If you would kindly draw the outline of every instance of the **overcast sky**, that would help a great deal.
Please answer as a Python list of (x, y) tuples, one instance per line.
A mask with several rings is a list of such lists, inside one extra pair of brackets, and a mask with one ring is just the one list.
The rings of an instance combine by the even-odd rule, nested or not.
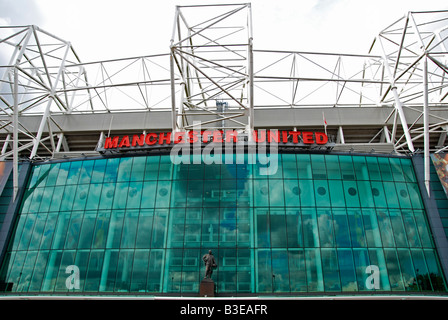
[[(168, 53), (175, 9), (175, 5), (230, 3), (241, 3), (245, 1), (207, 0), (56, 0), (0, 0), (0, 25), (27, 25), (34, 24), (55, 35), (71, 42), (83, 62), (164, 53)], [(351, 53), (366, 53), (376, 34), (409, 11), (448, 9), (448, 0), (281, 0), (251, 0), (254, 32), (254, 49), (265, 49)]]

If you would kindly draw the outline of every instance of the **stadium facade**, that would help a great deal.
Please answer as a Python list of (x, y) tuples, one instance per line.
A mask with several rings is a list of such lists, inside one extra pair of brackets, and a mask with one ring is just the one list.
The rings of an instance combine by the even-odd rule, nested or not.
[(446, 179), (447, 87), (447, 11), (411, 12), (379, 33), (367, 55), (253, 50), (251, 4), (176, 7), (170, 54), (82, 63), (69, 43), (35, 26), (2, 28), (0, 45), (12, 54), (2, 68), (1, 107), (2, 166), (1, 191), (0, 276), (1, 296), (170, 296), (197, 296), (205, 270), (201, 257), (211, 249), (219, 265), (212, 275), (217, 297), (294, 297), (340, 295), (379, 297), (446, 296), (448, 264), (448, 201), (445, 187)]

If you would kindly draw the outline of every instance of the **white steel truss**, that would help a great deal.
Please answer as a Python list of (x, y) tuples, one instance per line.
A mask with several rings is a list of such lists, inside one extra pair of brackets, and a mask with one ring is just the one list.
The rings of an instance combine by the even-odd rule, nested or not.
[[(183, 131), (191, 129), (194, 124), (188, 122), (187, 111), (201, 112), (213, 118), (195, 124), (205, 128), (212, 127), (225, 129), (229, 127), (247, 132), (253, 131), (253, 78), (252, 27), (251, 8), (250, 4), (238, 4), (234, 5), (192, 6), (177, 6), (171, 42), (171, 77), (172, 127), (173, 131)], [(175, 78), (175, 70), (181, 75), (178, 82)], [(179, 92), (176, 96), (176, 88), (180, 88)], [(208, 14), (201, 14), (202, 10)]]
[[(171, 119), (171, 131), (187, 131), (199, 124), (202, 128), (231, 129), (250, 134), (257, 120), (254, 115), (256, 110), (276, 110), (279, 119), (292, 109), (305, 113), (313, 109), (328, 110), (327, 115), (335, 108), (377, 109), (393, 108), (377, 131), (366, 139), (364, 144), (373, 149), (380, 144), (387, 144), (397, 153), (422, 152), (415, 148), (416, 142), (424, 141), (425, 160), (428, 166), (429, 153), (447, 150), (448, 106), (448, 11), (409, 12), (379, 33), (367, 54), (356, 54), (254, 50), (253, 46), (251, 4), (182, 6), (176, 7), (169, 53), (92, 62), (81, 62), (71, 44), (35, 26), (13, 27), (0, 27), (0, 58), (8, 55), (9, 61), (0, 61), (0, 133), (3, 144), (0, 158), (14, 159), (16, 166), (20, 156), (36, 161), (47, 159), (61, 150), (70, 151), (66, 138), (66, 123), (57, 120), (57, 115), (113, 114), (109, 128), (113, 127), (123, 112), (140, 112), (146, 116), (162, 113)], [(348, 138), (348, 129), (336, 124), (336, 119), (327, 118), (329, 131), (333, 125), (336, 145), (344, 146)], [(21, 119), (40, 115), (39, 125), (27, 126)], [(298, 119), (285, 119), (285, 126), (295, 127)], [(431, 137), (438, 142), (430, 144)]]

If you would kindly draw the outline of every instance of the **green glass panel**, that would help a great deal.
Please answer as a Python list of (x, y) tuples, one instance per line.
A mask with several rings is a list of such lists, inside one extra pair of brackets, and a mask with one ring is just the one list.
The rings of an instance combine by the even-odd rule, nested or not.
[[(369, 290), (390, 291), (390, 286), (387, 267), (383, 249), (377, 248), (375, 249), (369, 249), (369, 253), (370, 265), (378, 267), (379, 275), (379, 289), (375, 289), (375, 288)], [(367, 276), (371, 275), (366, 272), (366, 276)]]
[(28, 249), (29, 250), (35, 250), (39, 249), (41, 240), (45, 226), (47, 217), (47, 214), (40, 214), (36, 216), (36, 219), (34, 227), (31, 236), (30, 243)]
[(277, 249), (272, 251), (272, 269), (273, 291), (276, 292), (290, 292), (290, 283), (289, 272), (288, 257), (288, 253), (286, 249)]
[(416, 274), (416, 278), (418, 286), (420, 291), (432, 291), (433, 289), (431, 282), (431, 276), (428, 270), (425, 257), (423, 253), (423, 250), (419, 249), (411, 249), (412, 262), (413, 262)]
[[(188, 180), (176, 180), (172, 182), (171, 201), (171, 207), (185, 207), (186, 203)], [(148, 194), (149, 197), (152, 194)]]
[(238, 248), (243, 248), (251, 246), (253, 247), (253, 238), (252, 233), (253, 231), (251, 226), (253, 225), (252, 221), (253, 215), (253, 209), (249, 208), (237, 208), (237, 244)]
[(369, 175), (366, 161), (365, 157), (359, 156), (354, 156), (353, 159), (353, 165), (355, 173), (356, 179), (356, 180), (360, 181), (365, 180), (369, 180)]
[(84, 213), (78, 244), (78, 248), (81, 249), (87, 249), (91, 247), (95, 225), (97, 218), (97, 212), (95, 211), (88, 211)]
[(305, 254), (303, 249), (301, 250), (288, 250), (288, 257), (290, 276), (290, 286), (291, 292), (307, 292), (307, 271), (305, 265)]
[(89, 262), (86, 274), (87, 281), (85, 283), (84, 290), (88, 292), (98, 292), (99, 288), (103, 269), (104, 255), (104, 250), (92, 250), (90, 254)]
[(381, 237), (380, 234), (377, 217), (376, 212), (375, 210), (365, 209), (363, 209), (362, 212), (363, 217), (363, 221), (362, 221), (364, 226), (366, 237), (366, 242), (368, 247), (382, 247)]
[(130, 180), (130, 175), (132, 170), (133, 158), (121, 158), (120, 161), (118, 169), (117, 178), (117, 182), (126, 182)]
[(104, 259), (103, 265), (105, 266), (102, 270), (99, 289), (100, 292), (110, 292), (114, 291), (115, 285), (117, 281), (116, 277), (119, 251), (115, 249), (113, 250), (105, 250)]
[(424, 208), (420, 193), (420, 191), (417, 183), (408, 183), (407, 185), (412, 208), (415, 209), (422, 209)]
[[(185, 226), (184, 247), (199, 247), (201, 238), (201, 222), (202, 210), (197, 208), (187, 208), (185, 215)], [(219, 239), (219, 237), (226, 239), (224, 235), (219, 231), (223, 231), (222, 225), (220, 226), (216, 223), (210, 227), (210, 233), (211, 237), (215, 239)], [(219, 212), (217, 209), (215, 214), (217, 219), (214, 221), (222, 221), (222, 219), (219, 219)]]
[(284, 192), (285, 206), (288, 207), (296, 207), (300, 206), (300, 193), (299, 184), (298, 180), (292, 179), (294, 180), (284, 180)]
[(297, 174), (297, 166), (296, 155), (294, 154), (282, 154), (282, 166), (284, 179), (297, 179), (298, 175)]
[(353, 167), (352, 157), (350, 156), (339, 156), (340, 167), (341, 169), (342, 178), (344, 181), (351, 180), (355, 180), (355, 173)]
[(302, 221), (303, 233), (304, 247), (319, 247), (319, 235), (317, 221), (317, 217), (315, 209), (302, 209)]
[(47, 179), (46, 186), (54, 186), (56, 183), (58, 177), (60, 165), (62, 165), (59, 163), (52, 163), (50, 169)]
[(30, 243), (33, 230), (35, 222), (36, 222), (37, 215), (32, 214), (28, 214), (26, 218), (26, 220), (23, 227), (23, 231), (21, 235), (20, 241), (18, 245), (18, 250), (27, 250)]
[(73, 249), (77, 248), (79, 239), (80, 231), (82, 223), (83, 213), (78, 211), (74, 211), (71, 215), (70, 220), (68, 223), (68, 227), (66, 236), (66, 240), (63, 248), (66, 249)]
[(93, 167), (91, 183), (102, 183), (104, 178), (107, 161), (107, 159), (102, 159), (98, 160), (95, 160), (94, 163), (94, 167)]
[(315, 206), (315, 201), (314, 188), (313, 181), (311, 180), (299, 180), (299, 190), (301, 206), (304, 207), (311, 207)]
[(387, 207), (387, 203), (383, 185), (382, 182), (371, 181), (372, 192), (375, 205), (378, 208), (383, 208)]
[(258, 180), (254, 180), (254, 205), (257, 207), (269, 206), (269, 191), (268, 180), (260, 179)]
[(404, 158), (400, 159), (401, 163), (401, 168), (403, 172), (404, 178), (406, 182), (417, 182), (415, 175), (414, 170), (411, 159), (402, 159)]
[(284, 207), (285, 205), (285, 197), (283, 184), (283, 180), (277, 179), (270, 179), (268, 183), (269, 185), (269, 205), (272, 207)]
[(65, 187), (63, 186), (56, 186), (53, 190), (53, 192), (51, 202), (49, 209), (49, 211), (53, 212), (58, 210), (59, 212), (62, 201), (63, 196), (65, 191)]
[(127, 198), (129, 186), (129, 182), (117, 182), (116, 185), (115, 189), (115, 193), (113, 197), (113, 202), (112, 209), (125, 209), (126, 207)]
[(413, 213), (411, 210), (401, 210), (405, 230), (406, 234), (409, 244), (410, 247), (421, 247), (421, 244), (418, 232), (418, 230)]
[(343, 291), (353, 292), (354, 291), (358, 291), (358, 288), (356, 280), (356, 275), (353, 257), (351, 249), (337, 249), (337, 255), (340, 273), (341, 289)]
[(150, 255), (148, 268), (147, 287), (147, 292), (162, 292), (162, 286), (164, 265), (165, 261), (164, 250), (151, 250)]
[(302, 221), (300, 212), (299, 208), (294, 210), (292, 209), (286, 211), (286, 218), (287, 240), (287, 244), (289, 248), (303, 247), (303, 240)]
[(151, 247), (154, 248), (161, 248), (165, 246), (166, 244), (167, 222), (168, 218), (168, 214), (167, 210), (157, 209), (159, 210), (155, 210), (154, 222), (153, 227)]
[(144, 208), (154, 208), (155, 204), (157, 185), (157, 181), (145, 181), (143, 184), (142, 194), (141, 203), (141, 207)]
[(311, 164), (310, 155), (302, 154), (297, 154), (296, 157), (297, 161), (298, 175), (299, 179), (312, 179), (312, 171)]
[(394, 247), (396, 246), (394, 241), (393, 232), (388, 212), (387, 210), (377, 210), (377, 215), (378, 223), (382, 241), (384, 247)]
[(346, 210), (342, 209), (335, 209), (331, 211), (333, 215), (334, 227), (335, 239), (337, 247), (351, 247), (350, 235), (350, 231), (349, 226)]
[(319, 231), (320, 247), (335, 247), (334, 238), (334, 232), (333, 219), (331, 211), (317, 208), (317, 216)]
[(49, 256), (41, 289), (42, 292), (50, 292), (54, 291), (58, 273), (61, 261), (62, 255), (62, 251), (60, 250), (51, 250), (49, 254)]
[(422, 210), (414, 210), (414, 215), (416, 223), (418, 227), (418, 232), (420, 236), (421, 243), (424, 248), (432, 248), (433, 246), (427, 221), (425, 217), (425, 212)]
[(325, 248), (321, 250), (322, 264), (324, 283), (324, 288), (326, 292), (333, 291), (341, 291), (341, 286), (340, 281), (338, 260), (336, 252), (336, 249)]
[(137, 182), (130, 182), (128, 190), (127, 200), (126, 204), (126, 208), (139, 208), (141, 203), (142, 194), (143, 188), (143, 183), (144, 182), (141, 181)]
[(116, 273), (115, 287), (114, 290), (116, 292), (128, 292), (130, 289), (132, 270), (132, 263), (134, 254), (134, 250), (120, 250), (119, 255)]
[[(169, 156), (161, 156), (160, 158), (160, 162), (158, 172), (158, 179), (161, 180), (168, 180), (172, 179), (172, 178), (174, 167)], [(183, 177), (184, 179), (187, 177)]]
[(318, 207), (328, 207), (331, 205), (330, 201), (330, 197), (329, 193), (328, 184), (327, 180), (314, 180), (314, 189), (315, 193), (316, 205)]
[(409, 247), (403, 222), (402, 218), (402, 214), (401, 211), (397, 210), (389, 210), (390, 219), (394, 236), (396, 245), (398, 247)]
[(89, 192), (89, 185), (87, 184), (81, 184), (77, 186), (77, 188), (76, 193), (74, 199), (72, 210), (84, 210), (86, 206), (87, 199)]
[[(75, 162), (71, 162), (70, 168), (68, 172), (66, 185), (67, 184), (68, 185), (77, 184), (78, 182), (81, 169), (82, 165), (82, 161), (73, 161)], [(43, 178), (42, 175), (42, 169), (41, 171), (41, 177), (39, 178)]]
[(390, 285), (392, 291), (404, 291), (404, 285), (403, 281), (402, 274), (400, 271), (399, 263), (396, 250), (394, 249), (384, 249), (384, 251), (388, 273)]
[(402, 166), (400, 158), (389, 158), (390, 165), (394, 181), (400, 182), (404, 182), (406, 180), (405, 179), (401, 166)]
[(358, 195), (360, 200), (360, 206), (363, 208), (371, 208), (375, 207), (374, 198), (371, 185), (369, 181), (358, 181), (357, 184)]
[[(88, 264), (90, 257), (91, 251), (89, 250), (79, 250), (77, 251), (76, 252), (76, 257), (74, 261), (73, 265), (76, 265), (79, 269), (79, 275), (80, 275), (79, 279), (80, 291), (85, 291), (85, 287), (86, 283), (91, 279), (86, 278), (87, 272)], [(68, 266), (64, 266), (63, 272), (64, 271), (65, 280), (67, 279), (68, 275), (65, 268)], [(74, 290), (78, 290), (76, 289), (71, 289)]]
[(257, 250), (257, 264), (258, 268), (257, 279), (257, 292), (262, 293), (272, 293), (274, 289), (273, 286), (273, 279), (274, 279), (272, 271), (271, 262), (271, 250)]
[(327, 169), (328, 179), (338, 179), (336, 180), (342, 179), (341, 171), (340, 170), (339, 157), (336, 155), (325, 155), (326, 169)]
[(378, 163), (377, 157), (366, 157), (366, 163), (369, 176), (371, 180), (377, 180), (377, 181), (381, 180), (381, 175)]
[[(237, 221), (237, 209), (232, 207), (228, 208), (221, 208), (220, 224), (219, 235), (219, 243), (220, 247), (236, 247), (237, 243), (237, 229), (236, 225)], [(201, 224), (201, 220), (196, 221), (197, 227), (194, 229), (197, 229), (198, 234), (197, 238), (200, 238)]]
[(37, 256), (37, 251), (28, 251), (26, 258), (23, 264), (23, 267), (21, 271), (21, 275), (19, 281), (17, 285), (17, 291), (20, 292), (27, 292), (29, 288), (31, 276), (33, 271)]
[(366, 241), (366, 237), (364, 228), (363, 219), (362, 213), (360, 209), (348, 209), (347, 214), (350, 232), (352, 247), (356, 248), (359, 247), (367, 247)]
[(366, 287), (366, 282), (368, 275), (366, 272), (366, 268), (370, 265), (369, 255), (367, 249), (354, 248), (353, 251), (353, 255), (356, 273), (357, 285), (359, 291), (364, 291), (368, 290)]
[(445, 281), (444, 280), (442, 272), (434, 250), (424, 249), (424, 253), (426, 261), (430, 275), (432, 286), (434, 291), (445, 291), (447, 290)]
[(398, 249), (397, 251), (400, 264), (400, 271), (402, 274), (404, 286), (405, 291), (418, 291), (418, 285), (416, 280), (416, 276), (409, 249)]
[(134, 157), (133, 162), (132, 168), (130, 176), (130, 181), (142, 181), (144, 180), (146, 161), (146, 157)]
[(345, 207), (345, 201), (343, 185), (341, 180), (329, 180), (328, 182), (329, 186), (329, 190), (331, 201), (331, 206), (334, 207)]
[(111, 214), (110, 211), (104, 211), (102, 210), (98, 212), (95, 227), (94, 234), (93, 232), (92, 248), (96, 248), (97, 249), (102, 248), (106, 248), (106, 244), (107, 240), (110, 221)]
[(107, 235), (106, 248), (119, 248), (120, 246), (122, 231), (125, 212), (122, 210), (112, 210), (111, 212), (109, 226), (108, 234)]
[(107, 183), (113, 183), (117, 181), (118, 169), (118, 167), (120, 163), (120, 159), (118, 158), (111, 158), (107, 160), (107, 161), (104, 178), (104, 182)]
[(122, 236), (120, 246), (120, 248), (135, 248), (135, 243), (138, 223), (139, 217), (139, 211), (137, 210), (126, 210), (123, 223)]
[(39, 212), (40, 205), (42, 201), (42, 197), (44, 189), (45, 188), (37, 188), (33, 190), (32, 199), (31, 203), (30, 204), (28, 212), (31, 213), (35, 213)]
[(144, 292), (146, 291), (148, 271), (149, 257), (149, 250), (135, 250), (134, 258), (132, 266), (132, 273), (130, 289), (131, 292)]
[(40, 250), (37, 256), (29, 286), (28, 291), (33, 292), (40, 291), (48, 259), (49, 255), (49, 251), (44, 250)]
[(80, 175), (78, 183), (81, 184), (87, 184), (91, 182), (93, 169), (94, 167), (94, 161), (90, 160), (87, 160), (82, 162), (82, 166), (80, 171)]
[(256, 215), (256, 222), (257, 246), (260, 247), (270, 247), (270, 243), (271, 239), (270, 234), (269, 211), (264, 209), (256, 209), (255, 213)]
[(270, 230), (271, 242), (271, 248), (278, 248), (280, 247), (285, 248), (287, 247), (287, 235), (285, 210), (271, 210), (269, 213)]
[[(136, 237), (136, 248), (151, 248), (151, 236), (153, 224), (153, 219), (154, 215), (153, 210), (140, 210), (139, 218)], [(175, 221), (179, 218), (176, 215)], [(173, 236), (177, 234), (174, 231)]]
[(355, 181), (343, 181), (344, 189), (344, 193), (347, 207), (360, 207), (359, 195), (359, 191), (357, 185)]
[(324, 291), (324, 282), (322, 270), (322, 262), (320, 253), (320, 249), (305, 249), (305, 260), (307, 275), (306, 280), (307, 278), (307, 286), (308, 292), (320, 292)]
[(326, 167), (325, 163), (325, 159), (324, 155), (316, 154), (310, 154), (311, 158), (312, 174), (313, 179), (327, 179)]
[(393, 179), (392, 172), (390, 166), (389, 159), (384, 157), (377, 157), (379, 169), (380, 167), (381, 179), (384, 181), (393, 181)]

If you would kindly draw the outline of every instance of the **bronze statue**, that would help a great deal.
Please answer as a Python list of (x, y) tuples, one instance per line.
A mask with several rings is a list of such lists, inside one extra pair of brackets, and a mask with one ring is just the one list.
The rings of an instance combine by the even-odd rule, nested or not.
[(213, 271), (213, 269), (217, 267), (217, 265), (214, 257), (211, 250), (209, 250), (208, 254), (205, 254), (202, 258), (203, 262), (204, 261), (206, 269), (205, 272), (205, 277), (203, 278), (211, 278)]

